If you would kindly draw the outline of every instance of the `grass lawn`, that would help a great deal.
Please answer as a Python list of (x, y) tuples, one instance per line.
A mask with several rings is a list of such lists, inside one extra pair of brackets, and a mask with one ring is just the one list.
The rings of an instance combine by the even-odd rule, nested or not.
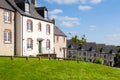
[(102, 65), (95, 64), (91, 63), (83, 62), (78, 63), (74, 61), (62, 61), (53, 60), (41, 59), (40, 61), (36, 58), (30, 58), (27, 62), (25, 58), (13, 58), (15, 59), (11, 61), (9, 57), (0, 57), (0, 80), (120, 80), (120, 69), (118, 69)]

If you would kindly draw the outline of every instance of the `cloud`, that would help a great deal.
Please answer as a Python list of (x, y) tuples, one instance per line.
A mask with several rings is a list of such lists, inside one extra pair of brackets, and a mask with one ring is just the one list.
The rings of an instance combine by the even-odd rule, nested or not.
[(91, 0), (90, 3), (94, 4), (98, 4), (102, 2), (102, 0)]
[(62, 16), (54, 15), (50, 15), (50, 18), (54, 18), (55, 20), (59, 21), (60, 25), (64, 27), (73, 27), (80, 26), (80, 19), (76, 17)]
[(73, 27), (80, 26), (80, 19), (76, 17), (64, 16), (59, 16), (60, 13), (62, 13), (64, 12), (60, 9), (55, 9), (51, 11), (50, 12), (49, 14), (51, 19), (55, 19), (58, 23), (59, 21), (59, 25), (65, 27)]
[(63, 4), (71, 4), (79, 2), (79, 0), (44, 0), (50, 3), (54, 3)]
[(49, 12), (49, 14), (53, 15), (61, 13), (62, 13), (64, 12), (60, 9), (56, 9), (54, 10)]
[(91, 25), (90, 27), (89, 25), (89, 30), (93, 31), (96, 30), (96, 26), (95, 25)]
[(87, 2), (87, 0), (80, 0), (81, 5), (82, 4), (86, 4)]
[(116, 34), (110, 34), (105, 36), (106, 43), (114, 45), (119, 45), (120, 43), (120, 33)]
[(90, 10), (93, 8), (90, 6), (86, 6), (88, 5), (84, 6), (80, 5), (79, 7), (78, 5), (79, 10), (85, 11)]

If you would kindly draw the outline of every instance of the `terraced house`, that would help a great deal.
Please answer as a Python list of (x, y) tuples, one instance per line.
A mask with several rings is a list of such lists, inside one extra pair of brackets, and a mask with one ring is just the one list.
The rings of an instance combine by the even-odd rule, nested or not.
[(54, 38), (54, 26), (53, 21), (48, 18), (48, 11), (46, 7), (37, 7), (36, 4), (36, 0), (31, 0), (31, 2), (28, 1), (30, 0), (8, 0), (8, 1), (15, 10), (15, 34), (16, 32), (15, 37), (15, 55), (23, 56), (27, 56), (31, 55), (35, 56), (39, 53), (46, 54), (53, 54), (54, 50), (54, 46), (53, 42)]
[(0, 0), (0, 55), (8, 55), (6, 56), (10, 55), (14, 55), (14, 9), (4, 0)]
[(115, 64), (114, 59), (114, 58), (117, 53), (117, 47), (113, 45), (98, 44), (94, 43), (95, 42), (90, 42), (84, 43), (80, 46), (77, 44), (70, 40), (68, 40), (67, 43), (67, 50), (68, 48), (67, 53), (67, 57), (70, 58), (76, 58), (76, 56), (81, 56), (82, 57), (84, 61), (93, 62), (94, 62), (95, 58), (98, 57), (103, 59), (105, 65), (114, 66), (114, 62)]
[(67, 41), (66, 40), (67, 36), (56, 26), (54, 28), (54, 46), (55, 48), (54, 53), (58, 55), (55, 56), (58, 57), (65, 58), (66, 56), (66, 47), (67, 43), (66, 45)]

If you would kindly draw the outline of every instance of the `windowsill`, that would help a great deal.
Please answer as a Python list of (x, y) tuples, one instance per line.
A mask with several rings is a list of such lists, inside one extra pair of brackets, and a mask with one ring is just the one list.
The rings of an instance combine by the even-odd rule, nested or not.
[(8, 21), (3, 21), (6, 23), (10, 24), (12, 22)]
[(11, 44), (11, 42), (10, 41), (6, 41), (3, 43), (7, 44)]
[(28, 30), (27, 31), (27, 32), (32, 33), (34, 31)]
[(48, 50), (50, 50), (50, 48), (45, 48)]
[(34, 49), (30, 48), (27, 48), (27, 51), (32, 51)]

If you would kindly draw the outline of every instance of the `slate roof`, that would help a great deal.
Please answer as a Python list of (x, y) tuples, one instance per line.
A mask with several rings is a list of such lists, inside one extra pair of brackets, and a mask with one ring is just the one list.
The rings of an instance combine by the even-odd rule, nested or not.
[(56, 26), (54, 26), (54, 35), (65, 36), (66, 38), (66, 35)]
[(89, 51), (94, 51), (98, 52), (98, 50), (97, 46), (95, 42), (86, 42), (88, 43), (83, 43), (82, 45), (82, 49)]
[(99, 53), (102, 48), (103, 52), (103, 53), (110, 54), (116, 54), (117, 52), (118, 51), (116, 46), (112, 45), (98, 44), (97, 44), (94, 42), (90, 42), (84, 43), (80, 46), (71, 40), (67, 40), (67, 48), (70, 49), (68, 48), (72, 46), (69, 45), (72, 45), (74, 49), (79, 49), (77, 48), (87, 51), (94, 51), (98, 53)]
[(25, 0), (8, 0), (8, 1), (11, 5), (12, 6), (14, 7), (16, 11), (17, 11), (22, 15), (30, 17), (41, 20), (53, 23), (52, 20), (48, 19), (44, 19), (36, 10), (36, 9), (32, 3), (28, 3), (30, 4), (30, 10), (29, 14), (25, 12), (24, 13), (24, 9), (23, 11), (19, 6), (18, 8), (18, 4), (25, 2)]
[(5, 1), (7, 0), (0, 0), (0, 8), (1, 8), (13, 11), (15, 10)]
[(112, 54), (113, 53), (117, 53), (117, 47), (112, 45), (106, 45), (105, 48), (105, 52), (108, 53)]
[(67, 40), (67, 48), (70, 49), (78, 49), (79, 45), (75, 43), (75, 42), (71, 40)]

